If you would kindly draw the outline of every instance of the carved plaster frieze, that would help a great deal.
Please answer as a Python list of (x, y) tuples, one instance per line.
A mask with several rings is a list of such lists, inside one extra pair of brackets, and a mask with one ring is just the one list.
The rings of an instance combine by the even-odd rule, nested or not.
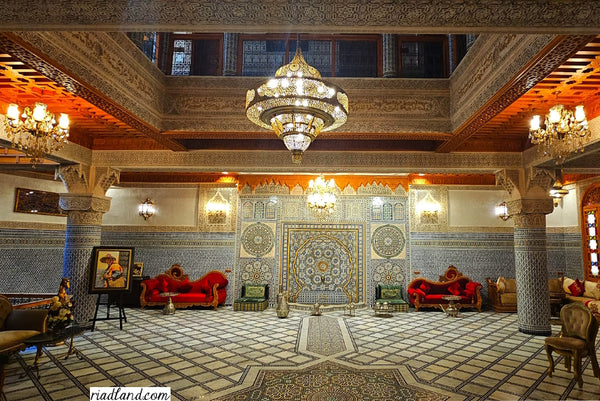
[(204, 1), (160, 0), (151, 2), (116, 0), (98, 2), (94, 0), (81, 0), (75, 3), (67, 0), (56, 0), (46, 7), (39, 7), (39, 3), (34, 0), (22, 0), (3, 5), (0, 14), (4, 30), (26, 30), (35, 27), (40, 30), (64, 29), (80, 30), (133, 31), (147, 31), (152, 27), (158, 31), (198, 31), (198, 27), (202, 27), (202, 32), (289, 32), (291, 26), (297, 28), (299, 32), (348, 33), (427, 33), (438, 32), (451, 33), (495, 31), (532, 32), (560, 31), (570, 33), (582, 31), (595, 32), (600, 24), (600, 12), (593, 1), (573, 0), (562, 2), (553, 2), (550, 8), (547, 0), (530, 0), (526, 2), (501, 2), (494, 0), (431, 0), (427, 1), (413, 0), (398, 1), (376, 0), (333, 0), (322, 2), (303, 0), (283, 3), (277, 0)]
[[(347, 123), (335, 132), (396, 133), (441, 133), (448, 134), (450, 130), (450, 96), (447, 81), (442, 85), (432, 80), (417, 80), (424, 86), (414, 87), (415, 83), (408, 80), (396, 80), (392, 86), (389, 80), (375, 78), (369, 80), (369, 85), (364, 87), (361, 79), (342, 79), (340, 83), (350, 98), (350, 115)], [(181, 131), (238, 132), (256, 132), (256, 127), (248, 121), (244, 113), (246, 89), (252, 87), (248, 79), (244, 77), (211, 77), (200, 80), (195, 77), (181, 77), (166, 81), (178, 85), (167, 89), (166, 108), (163, 123), (163, 130), (171, 132)], [(188, 81), (189, 85), (178, 86), (183, 82)], [(431, 139), (447, 139), (447, 136)]]
[[(545, 213), (534, 213), (530, 214), (517, 214), (513, 216), (514, 223), (514, 227), (523, 229), (532, 228), (540, 228), (542, 229), (546, 227), (546, 217)], [(515, 239), (515, 247), (518, 247), (517, 242)], [(552, 206), (552, 202), (550, 199), (550, 203)]]
[(103, 213), (107, 212), (110, 208), (110, 198), (102, 196), (102, 197), (86, 194), (67, 194), (60, 194), (59, 204), (62, 209), (69, 212), (72, 211), (87, 211)]
[(381, 183), (372, 182), (374, 183), (363, 185), (357, 188), (356, 193), (359, 195), (393, 195), (394, 193), (389, 186)]
[(254, 194), (267, 194), (290, 195), (290, 189), (285, 185), (271, 181), (271, 182), (267, 184), (259, 185), (254, 189)]
[(80, 226), (88, 225), (95, 226), (102, 226), (102, 220), (103, 212), (85, 211), (77, 210), (73, 210), (68, 212), (67, 225), (69, 226), (73, 225)]
[(539, 214), (543, 215), (552, 213), (554, 209), (553, 202), (549, 196), (545, 199), (516, 199), (508, 201), (507, 204), (508, 212), (510, 216), (514, 217), (518, 215), (535, 214)]
[[(377, 174), (392, 173), (414, 173), (414, 166), (426, 166), (424, 172), (433, 173), (455, 173), (459, 172), (478, 173), (492, 173), (500, 169), (512, 169), (521, 167), (521, 156), (517, 153), (504, 153), (500, 154), (482, 153), (436, 153), (414, 152), (339, 152), (313, 151), (309, 148), (303, 157), (302, 164), (294, 167), (296, 172), (320, 173), (325, 170), (335, 173), (353, 173), (360, 172)], [(207, 150), (183, 152), (155, 151), (118, 150), (116, 151), (94, 151), (92, 159), (95, 166), (111, 166), (118, 169), (145, 168), (163, 171), (214, 171), (279, 172), (293, 167), (289, 151), (272, 151), (268, 152), (256, 151), (221, 151)]]

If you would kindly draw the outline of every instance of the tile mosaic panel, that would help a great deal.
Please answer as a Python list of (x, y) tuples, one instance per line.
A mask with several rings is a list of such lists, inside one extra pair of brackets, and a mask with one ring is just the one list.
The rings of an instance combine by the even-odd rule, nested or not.
[(318, 302), (332, 304), (346, 303), (350, 301), (361, 302), (365, 301), (365, 278), (364, 271), (365, 265), (363, 253), (363, 238), (364, 226), (357, 224), (303, 224), (283, 223), (282, 230), (282, 257), (281, 282), (285, 290), (289, 291), (289, 298), (291, 302), (308, 303)]
[(395, 258), (404, 259), (406, 256), (406, 242), (405, 229), (403, 225), (393, 225), (389, 224), (383, 225), (378, 225), (372, 224), (371, 227), (372, 234), (371, 243), (371, 259), (386, 259)]
[(241, 246), (240, 253), (240, 257), (274, 257), (275, 237), (275, 226), (272, 222), (267, 224), (258, 222), (259, 223), (243, 224), (242, 225), (240, 240)]

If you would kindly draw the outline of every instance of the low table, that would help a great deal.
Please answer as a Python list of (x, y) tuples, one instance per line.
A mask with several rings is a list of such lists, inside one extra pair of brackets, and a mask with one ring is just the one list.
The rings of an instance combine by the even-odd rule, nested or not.
[(393, 307), (391, 304), (387, 303), (376, 303), (374, 307), (374, 310), (375, 316), (384, 317), (392, 317)]
[(39, 369), (39, 360), (42, 353), (43, 347), (50, 346), (54, 346), (68, 343), (69, 348), (64, 358), (67, 359), (70, 355), (75, 354), (80, 359), (82, 359), (82, 355), (74, 346), (74, 337), (81, 335), (86, 331), (91, 329), (92, 325), (85, 325), (73, 324), (60, 331), (49, 331), (31, 337), (23, 341), (26, 346), (36, 346), (37, 349), (34, 363), (30, 368), (36, 370), (38, 380), (40, 376)]
[(160, 293), (160, 296), (167, 297), (169, 298), (168, 301), (163, 310), (163, 314), (167, 315), (170, 314), (174, 314), (176, 309), (172, 301), (172, 297), (179, 295), (180, 295), (180, 293), (174, 292), (167, 292), (163, 293)]
[(440, 306), (445, 312), (447, 316), (454, 317), (458, 317), (459, 313), (460, 304), (454, 302), (461, 300), (461, 296), (451, 295), (446, 295), (441, 297), (444, 300), (450, 301), (448, 305), (444, 310), (443, 305), (440, 304)]

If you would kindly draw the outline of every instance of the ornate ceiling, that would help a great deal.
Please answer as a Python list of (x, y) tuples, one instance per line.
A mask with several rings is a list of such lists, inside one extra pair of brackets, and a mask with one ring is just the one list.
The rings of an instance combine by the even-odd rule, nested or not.
[[(284, 4), (284, 9), (298, 18), (294, 27), (300, 30), (312, 15), (314, 31), (351, 33), (384, 32), (496, 32), (482, 36), (449, 80), (358, 79), (337, 78), (334, 83), (346, 90), (350, 99), (350, 119), (340, 130), (322, 135), (308, 149), (306, 166), (296, 168), (284, 161), (284, 145), (270, 132), (260, 131), (247, 121), (243, 112), (245, 91), (261, 79), (245, 77), (164, 77), (122, 34), (102, 32), (114, 30), (192, 29), (213, 32), (238, 30), (253, 32), (266, 27), (256, 14), (268, 1), (235, 1), (225, 6), (220, 2), (173, 1), (168, 9), (159, 1), (147, 6), (140, 2), (109, 1), (115, 8), (98, 6), (93, 0), (80, 2), (77, 12), (54, 15), (24, 15), (25, 5), (6, 6), (0, 13), (5, 31), (0, 41), (0, 110), (4, 113), (8, 103), (15, 102), (23, 106), (43, 100), (54, 113), (66, 112), (71, 116), (71, 142), (91, 151), (94, 164), (109, 159), (136, 179), (135, 172), (165, 172), (189, 181), (190, 171), (212, 173), (237, 167), (237, 173), (251, 173), (308, 172), (328, 166), (338, 172), (393, 173), (396, 164), (399, 172), (463, 173), (470, 168), (487, 175), (495, 168), (518, 165), (507, 152), (522, 152), (531, 147), (527, 139), (529, 120), (533, 114), (543, 114), (558, 101), (568, 106), (584, 103), (589, 120), (600, 116), (600, 38), (597, 31), (600, 21), (600, 12), (588, 2), (572, 1), (568, 7), (562, 3), (549, 10), (543, 1), (533, 1), (526, 13), (518, 7), (489, 0), (460, 2), (434, 1), (418, 12), (407, 3), (392, 5), (387, 2), (363, 2), (333, 1), (325, 6), (303, 1)], [(8, 170), (27, 164), (17, 151), (6, 148), (0, 155), (0, 169)], [(507, 154), (495, 166), (489, 155), (479, 166), (469, 166), (470, 156), (462, 152), (474, 152), (486, 155)], [(51, 14), (71, 8), (71, 3), (59, 1), (47, 11)], [(141, 151), (154, 151), (157, 160), (146, 160)], [(260, 167), (269, 154), (276, 163)], [(243, 154), (239, 164), (219, 160), (236, 160), (236, 154)], [(286, 13), (269, 9), (274, 18)], [(68, 32), (77, 28), (97, 33)], [(439, 159), (439, 153), (449, 153), (451, 158)], [(129, 163), (124, 155), (129, 153), (136, 162)], [(31, 27), (56, 32), (34, 32)], [(561, 37), (547, 33), (570, 33)], [(525, 35), (521, 32), (534, 32), (540, 35)], [(584, 172), (579, 162), (577, 173)], [(306, 6), (300, 14), (300, 2)]]

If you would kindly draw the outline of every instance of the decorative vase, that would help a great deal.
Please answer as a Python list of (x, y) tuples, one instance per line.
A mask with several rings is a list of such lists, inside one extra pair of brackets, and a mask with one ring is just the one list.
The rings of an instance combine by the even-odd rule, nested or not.
[(288, 316), (289, 312), (289, 306), (287, 302), (287, 293), (280, 292), (277, 296), (277, 307), (276, 311), (279, 318), (285, 318)]

